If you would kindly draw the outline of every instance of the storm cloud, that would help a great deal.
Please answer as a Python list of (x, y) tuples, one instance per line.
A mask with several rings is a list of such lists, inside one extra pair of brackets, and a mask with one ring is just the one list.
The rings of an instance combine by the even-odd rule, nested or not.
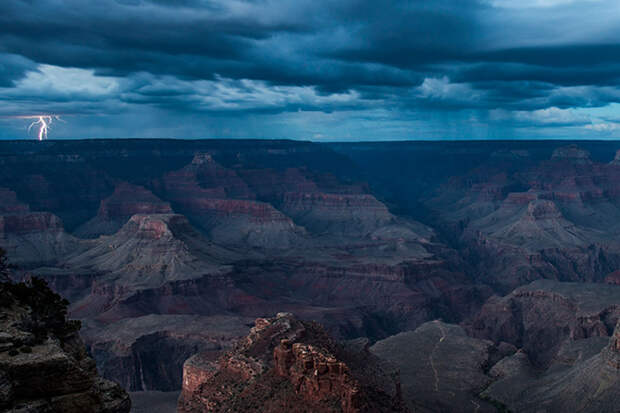
[(620, 98), (620, 6), (609, 0), (531, 0), (520, 2), (473, 0), (388, 0), (380, 2), (353, 0), (116, 0), (3, 0), (0, 4), (0, 138), (23, 138), (23, 126), (12, 117), (53, 112), (69, 116), (68, 123), (60, 125), (55, 137), (231, 137), (369, 139), (525, 138), (529, 137), (598, 138), (615, 137), (620, 130), (612, 119)]

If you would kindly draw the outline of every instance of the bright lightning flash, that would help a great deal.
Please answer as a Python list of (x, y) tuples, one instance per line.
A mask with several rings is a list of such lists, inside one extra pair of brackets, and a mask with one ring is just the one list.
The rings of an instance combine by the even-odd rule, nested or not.
[(47, 139), (50, 126), (54, 120), (61, 120), (58, 115), (41, 115), (37, 116), (30, 117), (38, 120), (33, 121), (28, 128), (29, 133), (33, 127), (38, 127), (38, 140), (41, 141)]
[(33, 128), (37, 128), (37, 137), (39, 141), (44, 140), (48, 138), (48, 133), (53, 122), (58, 121), (65, 122), (59, 115), (51, 114), (45, 114), (43, 115), (0, 115), (0, 120), (5, 119), (23, 119), (31, 121), (31, 122), (27, 129), (29, 133)]

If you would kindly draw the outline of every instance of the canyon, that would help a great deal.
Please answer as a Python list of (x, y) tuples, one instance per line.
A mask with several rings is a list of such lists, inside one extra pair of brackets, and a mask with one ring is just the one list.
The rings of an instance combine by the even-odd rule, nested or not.
[[(141, 396), (148, 405), (154, 392), (180, 393), (179, 412), (244, 410), (281, 411), (301, 405), (309, 411), (542, 411), (554, 412), (579, 401), (583, 411), (613, 411), (620, 300), (620, 186), (620, 143), (547, 141), (332, 143), (245, 140), (92, 140), (84, 141), (0, 141), (0, 247), (7, 251), (15, 281), (39, 277), (70, 302), (68, 316), (81, 321), (80, 337), (102, 376)], [(589, 402), (567, 396), (578, 389)]]

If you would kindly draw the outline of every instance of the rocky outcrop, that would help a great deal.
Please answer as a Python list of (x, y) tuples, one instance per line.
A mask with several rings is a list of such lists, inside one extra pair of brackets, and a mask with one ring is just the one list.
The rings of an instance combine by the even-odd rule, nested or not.
[[(179, 402), (178, 412), (188, 412), (206, 410), (215, 412), (232, 411), (251, 411), (272, 412), (287, 411), (310, 412), (376, 412), (403, 411), (397, 382), (384, 383), (386, 390), (373, 385), (371, 374), (360, 375), (361, 370), (370, 371), (368, 366), (377, 362), (368, 354), (359, 358), (351, 356), (352, 350), (333, 342), (319, 325), (300, 321), (289, 314), (283, 313), (272, 319), (258, 319), (247, 337), (243, 339), (229, 352), (212, 363), (203, 357), (197, 356), (187, 361), (184, 370), (184, 386)], [(349, 364), (342, 361), (348, 357)]]
[(620, 150), (617, 150), (615, 154), (614, 159), (609, 163), (612, 165), (620, 165)]
[(299, 394), (305, 399), (313, 403), (328, 402), (332, 399), (340, 400), (342, 412), (357, 412), (363, 404), (358, 383), (354, 380), (345, 364), (339, 361), (330, 353), (322, 349), (309, 344), (297, 343), (291, 344), (290, 339), (283, 339), (274, 351), (275, 374), (288, 379)]
[(563, 283), (546, 280), (539, 280), (517, 289), (507, 296), (490, 298), (470, 326), (470, 332), (476, 337), (489, 339), (497, 343), (508, 342), (524, 350), (534, 365), (547, 368), (557, 356), (559, 350), (566, 341), (580, 340), (595, 337), (609, 337), (620, 315), (620, 287), (614, 285), (575, 283)]
[(8, 214), (0, 216), (0, 233), (6, 238), (12, 236), (19, 236), (40, 233), (48, 233), (52, 236), (63, 232), (63, 228), (62, 223), (59, 218), (52, 214), (47, 212), (42, 212), (38, 213)]
[[(557, 150), (558, 142), (410, 143), (331, 145), (278, 141), (235, 141), (95, 140), (64, 142), (0, 142), (0, 185), (13, 191), (0, 191), (0, 205), (8, 230), (0, 238), (10, 249), (13, 262), (46, 279), (72, 301), (71, 314), (84, 320), (88, 342), (104, 373), (135, 389), (171, 389), (180, 384), (181, 361), (219, 334), (218, 326), (192, 318), (227, 316), (253, 318), (288, 310), (305, 319), (319, 320), (337, 338), (367, 336), (376, 341), (401, 331), (414, 330), (427, 321), (441, 317), (448, 322), (459, 322), (477, 312), (492, 292), (504, 294), (537, 278), (577, 281), (615, 281), (611, 275), (620, 268), (619, 167), (608, 163), (617, 147), (616, 143), (579, 143), (592, 154), (591, 160), (577, 148)], [(540, 349), (542, 361), (559, 355), (567, 335), (607, 338), (613, 326), (606, 313), (589, 313), (579, 322), (570, 321), (570, 306), (559, 300), (548, 305), (556, 311), (559, 327), (546, 319), (525, 338), (519, 326), (538, 324), (532, 313), (522, 322), (517, 311), (509, 315), (490, 301), (483, 329), (492, 338), (511, 340), (528, 360), (535, 357), (524, 350)], [(78, 241), (63, 231), (60, 217), (70, 231), (97, 215), (107, 223), (119, 221), (107, 236)], [(177, 317), (202, 333), (171, 327), (165, 320)], [(442, 229), (438, 233), (406, 217), (415, 217)], [(331, 352), (359, 380), (352, 363)], [(439, 188), (440, 197), (423, 205), (419, 202)], [(213, 345), (204, 362), (214, 363), (217, 346)], [(120, 337), (125, 329), (137, 332), (133, 337)], [(221, 349), (234, 338), (224, 334)], [(183, 215), (157, 213), (172, 208)], [(450, 240), (450, 248), (437, 239)], [(446, 187), (438, 186), (452, 175)]]
[(128, 221), (131, 216), (138, 214), (169, 214), (173, 212), (168, 202), (164, 202), (144, 187), (123, 182), (116, 186), (113, 194), (109, 197), (101, 201), (97, 216), (79, 227), (73, 234), (87, 238), (94, 238), (100, 235), (110, 235), (117, 231)]
[(610, 338), (604, 337), (592, 337), (564, 343), (559, 352), (558, 357), (548, 369), (541, 371), (530, 366), (526, 353), (520, 352), (497, 363), (489, 372), (495, 381), (482, 393), (482, 397), (508, 410), (529, 413), (549, 413), (565, 411), (577, 411), (589, 413), (612, 413), (618, 410), (617, 401), (620, 396), (620, 370), (618, 347), (618, 337), (620, 328), (617, 324), (614, 335)]
[(127, 413), (130, 409), (129, 395), (116, 384), (98, 377), (94, 361), (87, 355), (85, 347), (78, 334), (79, 323), (65, 321), (66, 304), (59, 296), (51, 292), (41, 280), (33, 279), (31, 285), (4, 283), (0, 284), (0, 395), (0, 408), (6, 412), (66, 412)]

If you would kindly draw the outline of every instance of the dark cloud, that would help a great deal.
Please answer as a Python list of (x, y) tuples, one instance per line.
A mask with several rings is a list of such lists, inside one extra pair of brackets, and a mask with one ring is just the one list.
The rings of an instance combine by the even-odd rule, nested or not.
[[(81, 0), (4, 0), (0, 2), (0, 98), (5, 104), (0, 112), (52, 110), (81, 113), (149, 113), (160, 110), (178, 114), (202, 113), (212, 115), (237, 112), (246, 116), (304, 112), (343, 113), (359, 112), (363, 122), (369, 122), (362, 113), (370, 112), (370, 118), (385, 121), (387, 114), (376, 114), (385, 109), (395, 123), (429, 118), (439, 130), (449, 115), (461, 122), (492, 122), (499, 119), (503, 125), (580, 125), (584, 117), (572, 124), (562, 111), (574, 108), (603, 108), (619, 101), (620, 46), (615, 11), (610, 0), (596, 2), (558, 1), (556, 6), (535, 7), (537, 2), (508, 3), (497, 0), (389, 0), (381, 1), (351, 0), (100, 0), (94, 3)], [(498, 110), (515, 113), (498, 118), (488, 114)], [(548, 122), (550, 116), (558, 117), (560, 121)]]
[(36, 64), (33, 62), (19, 55), (5, 54), (0, 54), (0, 87), (11, 87), (15, 81), (23, 77), (27, 71), (36, 69)]

